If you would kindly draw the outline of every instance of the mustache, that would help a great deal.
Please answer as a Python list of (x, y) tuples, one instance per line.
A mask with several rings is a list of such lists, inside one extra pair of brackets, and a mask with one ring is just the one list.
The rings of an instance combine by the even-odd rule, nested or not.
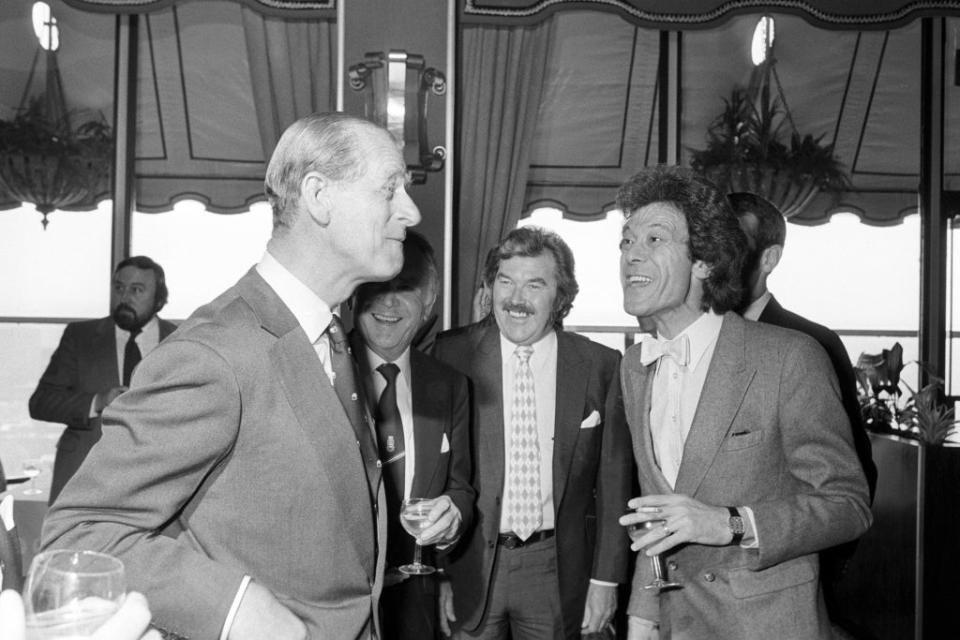
[(514, 303), (509, 301), (502, 304), (502, 309), (506, 312), (514, 312), (525, 313), (531, 315), (535, 315), (535, 310), (531, 305), (520, 302)]

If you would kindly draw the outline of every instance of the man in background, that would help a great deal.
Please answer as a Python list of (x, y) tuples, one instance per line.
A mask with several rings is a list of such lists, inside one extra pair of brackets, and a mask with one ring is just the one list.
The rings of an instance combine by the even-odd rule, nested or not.
[(163, 268), (147, 256), (134, 256), (121, 261), (114, 271), (111, 293), (111, 317), (71, 323), (66, 326), (60, 342), (29, 401), (30, 416), (37, 420), (65, 423), (66, 427), (58, 441), (49, 498), (51, 505), (101, 436), (101, 414), (129, 385), (132, 372), (139, 361), (177, 328), (174, 324), (158, 318), (157, 313), (166, 305), (168, 294)]
[(43, 547), (92, 549), (113, 554), (124, 562), (129, 588), (141, 591), (149, 600), (155, 626), (176, 637), (210, 640), (345, 638), (369, 640), (380, 636), (377, 620), (386, 546), (386, 510), (373, 425), (336, 310), (362, 282), (389, 280), (401, 270), (406, 229), (420, 222), (419, 212), (406, 190), (407, 170), (398, 144), (384, 128), (343, 114), (314, 114), (294, 122), (282, 135), (267, 166), (265, 190), (274, 212), (274, 229), (261, 261), (215, 301), (195, 311), (176, 333), (142, 361), (130, 389), (104, 412), (103, 445), (95, 448), (44, 519)]
[[(868, 482), (871, 504), (875, 493), (878, 471), (872, 459), (871, 442), (862, 421), (855, 374), (843, 343), (836, 333), (824, 326), (811, 321), (782, 307), (767, 287), (767, 280), (778, 264), (782, 255), (786, 233), (786, 223), (780, 211), (766, 199), (752, 193), (740, 192), (727, 196), (746, 236), (748, 252), (745, 269), (746, 305), (742, 313), (744, 318), (791, 329), (807, 334), (817, 341), (827, 353), (839, 383), (843, 407), (851, 426), (856, 453)], [(856, 549), (856, 541), (821, 551), (821, 573), (828, 610), (835, 621), (842, 617), (842, 602), (835, 591), (846, 563)]]
[(467, 532), (448, 557), (446, 570), (451, 582), (441, 584), (441, 626), (447, 632), (452, 621), (456, 638), (572, 640), (607, 628), (617, 606), (617, 584), (625, 581), (628, 561), (627, 538), (617, 522), (630, 494), (632, 471), (618, 378), (620, 353), (558, 328), (578, 293), (572, 252), (558, 235), (532, 226), (513, 230), (489, 256), (485, 269), (494, 321), (483, 321), (438, 335), (434, 355), (466, 374), (472, 383), (473, 401), (474, 484), (477, 491), (477, 525)]
[(422, 640), (435, 638), (437, 622), (437, 574), (405, 576), (398, 567), (411, 563), (414, 556), (414, 538), (401, 528), (399, 512), (404, 498), (429, 498), (430, 523), (419, 536), (425, 563), (433, 565), (433, 545), (441, 552), (451, 547), (472, 522), (475, 493), (470, 483), (469, 401), (467, 379), (457, 371), (410, 346), (431, 315), (437, 296), (439, 278), (432, 249), (424, 237), (409, 230), (404, 245), (404, 267), (390, 282), (361, 284), (355, 294), (356, 329), (350, 338), (376, 421), (388, 515), (387, 571), (381, 605), (384, 640)]
[(745, 320), (734, 312), (741, 300), (745, 240), (730, 205), (713, 184), (686, 168), (657, 166), (635, 174), (618, 191), (617, 204), (625, 216), (620, 249), (625, 311), (652, 324), (657, 332), (627, 350), (621, 370), (626, 411), (643, 495), (628, 502), (633, 512), (620, 518), (625, 527), (650, 522), (652, 527), (634, 541), (632, 548), (649, 556), (661, 553), (670, 579), (682, 587), (663, 591), (647, 588), (655, 576), (649, 558), (638, 558), (628, 612), (629, 640), (829, 638), (831, 631), (820, 593), (818, 551), (859, 537), (871, 523), (868, 488), (854, 450), (836, 379), (823, 349), (807, 335)]

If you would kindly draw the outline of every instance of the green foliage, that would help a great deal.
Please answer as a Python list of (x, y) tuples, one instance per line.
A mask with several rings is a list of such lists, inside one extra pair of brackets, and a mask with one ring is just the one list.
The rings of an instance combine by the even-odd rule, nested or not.
[(772, 96), (767, 85), (760, 92), (758, 100), (754, 102), (748, 92), (741, 88), (734, 89), (729, 99), (724, 99), (724, 109), (708, 128), (706, 149), (692, 151), (691, 167), (709, 177), (752, 168), (768, 167), (785, 173), (798, 181), (809, 179), (821, 190), (835, 192), (848, 188), (850, 183), (843, 165), (835, 155), (833, 144), (823, 144), (823, 136), (801, 135), (795, 131), (786, 135), (787, 113), (779, 96)]
[(0, 155), (29, 154), (62, 157), (84, 157), (92, 159), (109, 159), (112, 152), (113, 139), (111, 127), (105, 122), (102, 116), (87, 121), (75, 128), (71, 128), (67, 117), (52, 119), (47, 115), (41, 98), (35, 98), (11, 120), (0, 120)]

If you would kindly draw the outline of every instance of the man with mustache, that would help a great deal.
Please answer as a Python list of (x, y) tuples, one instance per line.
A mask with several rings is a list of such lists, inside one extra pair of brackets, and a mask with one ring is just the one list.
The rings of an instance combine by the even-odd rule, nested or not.
[(617, 585), (627, 579), (627, 538), (617, 522), (632, 489), (629, 436), (625, 426), (618, 375), (620, 353), (558, 328), (578, 293), (572, 252), (558, 235), (532, 226), (513, 230), (488, 257), (484, 277), (491, 291), (493, 322), (484, 321), (438, 335), (433, 354), (467, 375), (472, 385), (473, 482), (477, 493), (476, 526), (466, 532), (448, 558), (446, 572), (451, 582), (440, 584), (441, 627), (460, 639), (572, 639), (607, 628), (617, 607)]
[(163, 268), (147, 256), (133, 256), (120, 262), (114, 272), (111, 293), (111, 317), (71, 323), (66, 326), (60, 342), (29, 401), (30, 416), (37, 420), (64, 423), (66, 427), (58, 442), (49, 497), (51, 505), (101, 436), (101, 412), (128, 388), (130, 375), (138, 362), (174, 330), (177, 326), (156, 316), (169, 299)]

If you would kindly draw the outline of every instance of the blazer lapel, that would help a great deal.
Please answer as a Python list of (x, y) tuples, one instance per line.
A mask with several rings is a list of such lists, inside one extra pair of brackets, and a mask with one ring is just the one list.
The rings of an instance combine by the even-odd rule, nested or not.
[(628, 422), (631, 428), (635, 458), (642, 474), (653, 479), (657, 487), (644, 487), (643, 494), (668, 493), (674, 492), (659, 467), (654, 449), (650, 421), (650, 411), (655, 364), (645, 366), (641, 364), (639, 358), (632, 358), (628, 361), (625, 357), (624, 362), (636, 368), (626, 371), (625, 395), (628, 389), (635, 393), (634, 397), (640, 400), (627, 403), (628, 411), (632, 410), (628, 416)]
[(691, 428), (684, 446), (683, 456), (675, 487), (676, 492), (691, 496), (695, 494), (723, 441), (740, 406), (755, 371), (746, 367), (743, 327), (744, 320), (732, 313), (727, 313), (724, 317), (720, 332)]
[[(477, 438), (475, 444), (479, 449), (478, 456), (481, 464), (489, 464), (492, 479), (491, 486), (503, 486), (505, 467), (504, 452), (505, 432), (503, 416), (502, 365), (499, 330), (496, 325), (491, 323), (476, 345), (477, 358), (474, 370), (476, 374), (474, 403), (477, 408)], [(499, 527), (499, 513), (491, 520), (494, 527)]]
[(118, 386), (122, 382), (118, 367), (117, 359), (116, 334), (113, 321), (110, 317), (101, 320), (97, 325), (94, 337), (94, 343), (88, 346), (92, 361), (92, 366), (90, 372), (100, 381), (93, 383), (96, 388), (109, 388)]
[(410, 359), (411, 371), (413, 425), (415, 453), (415, 466), (411, 490), (412, 496), (425, 497), (433, 497), (442, 493), (445, 487), (445, 479), (437, 479), (438, 465), (444, 433), (444, 399), (438, 394), (430, 392), (434, 386), (427, 370), (423, 365), (423, 356), (415, 350), (411, 349)]
[[(305, 334), (284, 304), (257, 274), (253, 273), (240, 281), (241, 293), (257, 313), (263, 328), (278, 338), (270, 350), (270, 363), (277, 373), (287, 399), (307, 440), (311, 443), (320, 462), (316, 471), (325, 475), (332, 489), (332, 495), (344, 515), (342, 522), (348, 533), (348, 538), (369, 574), (373, 575), (375, 567), (363, 561), (372, 557), (368, 551), (374, 547), (373, 520), (370, 495), (358, 495), (357, 487), (369, 487), (362, 456), (358, 448), (356, 435), (322, 366)], [(375, 500), (377, 489), (372, 491)]]
[(581, 356), (575, 349), (569, 337), (562, 332), (557, 332), (556, 408), (555, 413), (553, 471), (554, 510), (556, 514), (562, 502), (570, 467), (579, 433), (580, 423), (584, 416), (587, 376), (577, 374), (586, 364)]

